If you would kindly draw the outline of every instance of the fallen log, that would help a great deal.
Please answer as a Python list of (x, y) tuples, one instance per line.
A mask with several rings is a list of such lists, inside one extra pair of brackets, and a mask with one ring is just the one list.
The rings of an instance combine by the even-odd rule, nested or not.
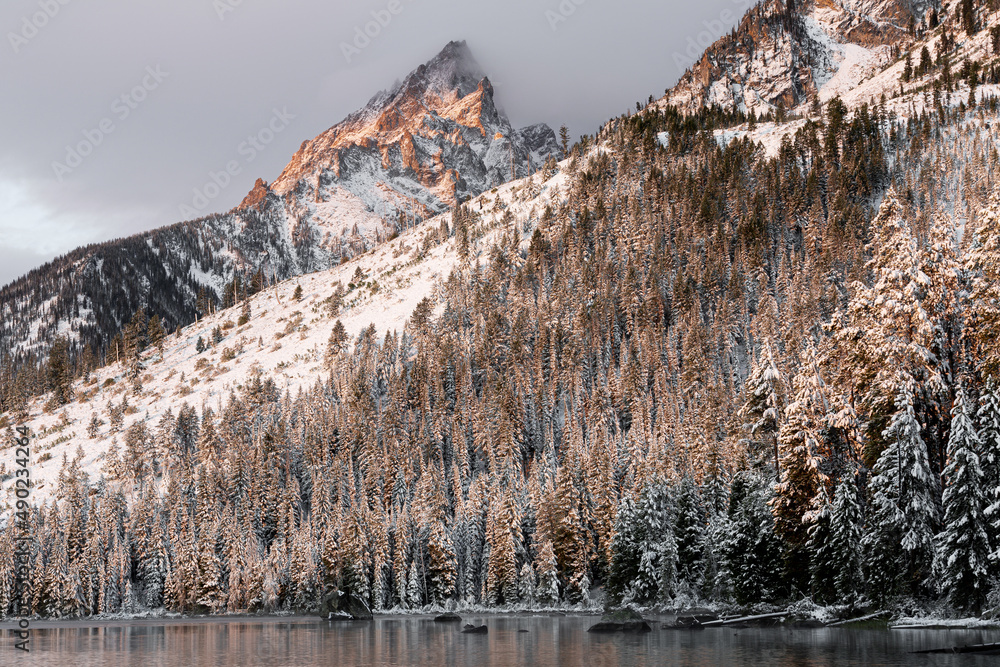
[(885, 615), (889, 612), (883, 611), (879, 611), (879, 612), (856, 618), (837, 621), (828, 624), (828, 627), (834, 627), (851, 623), (868, 621)]
[(705, 627), (721, 626), (733, 624), (780, 618), (785, 617), (791, 614), (787, 611), (773, 613), (749, 616), (738, 617), (726, 619), (720, 619), (700, 624)]
[(992, 644), (969, 645), (961, 647), (944, 648), (915, 651), (916, 654), (934, 654), (953, 653), (991, 655), (1000, 655), (1000, 643), (990, 643)]

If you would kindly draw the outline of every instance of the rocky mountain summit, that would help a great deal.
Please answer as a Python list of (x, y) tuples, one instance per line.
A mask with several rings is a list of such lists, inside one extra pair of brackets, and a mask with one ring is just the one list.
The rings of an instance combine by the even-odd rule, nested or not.
[(921, 0), (766, 0), (749, 11), (736, 29), (713, 44), (656, 105), (661, 108), (671, 105), (690, 112), (713, 104), (727, 110), (754, 111), (758, 116), (780, 108), (793, 109), (817, 97), (823, 102), (880, 71), (893, 61), (896, 48), (910, 39), (911, 30), (925, 19), (932, 3)]
[(77, 250), (34, 271), (0, 291), (0, 354), (43, 353), (56, 335), (67, 335), (72, 350), (80, 351), (88, 343), (96, 352), (105, 348), (139, 307), (159, 314), (168, 329), (191, 322), (210, 304), (224, 305), (237, 277), (247, 282), (253, 274), (279, 280), (330, 267), (378, 245), (395, 234), (494, 187), (538, 171), (547, 160), (560, 154), (554, 132), (544, 124), (517, 130), (495, 104), (493, 87), (464, 42), (453, 42), (394, 86), (375, 95), (367, 105), (314, 139), (305, 142), (273, 184), (260, 178), (239, 207), (229, 212)]
[(516, 131), (494, 104), (494, 89), (464, 42), (452, 42), (437, 56), (408, 75), (400, 84), (379, 93), (364, 107), (302, 147), (270, 188), (277, 195), (321, 195), (326, 188), (341, 188), (363, 200), (370, 209), (389, 216), (393, 209), (421, 216), (436, 213), (509, 180), (524, 177), (539, 169), (546, 159), (559, 151), (553, 131), (543, 124)]

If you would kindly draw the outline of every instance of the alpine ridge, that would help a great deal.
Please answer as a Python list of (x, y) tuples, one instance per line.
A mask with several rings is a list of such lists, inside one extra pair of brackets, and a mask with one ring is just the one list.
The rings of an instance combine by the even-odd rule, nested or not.
[(364, 107), (314, 139), (305, 143), (271, 185), (261, 178), (239, 206), (232, 211), (77, 250), (38, 269), (0, 290), (0, 354), (19, 358), (46, 351), (56, 335), (67, 336), (74, 357), (89, 345), (99, 356), (138, 308), (158, 314), (169, 331), (218, 306), (233, 302), (234, 284), (284, 279), (334, 265), (372, 248), (395, 234), (498, 185), (534, 173), (560, 152), (552, 129), (541, 123), (517, 131), (495, 105), (493, 87), (464, 42), (453, 42), (391, 89), (380, 92)]
[(893, 59), (894, 48), (909, 38), (912, 27), (925, 16), (928, 3), (920, 0), (766, 0), (749, 11), (735, 30), (712, 45), (665, 96), (656, 103), (656, 107), (675, 106), (689, 112), (714, 104), (724, 109), (760, 115), (779, 109), (791, 110), (817, 97), (824, 102), (840, 90), (845, 90), (888, 65)]

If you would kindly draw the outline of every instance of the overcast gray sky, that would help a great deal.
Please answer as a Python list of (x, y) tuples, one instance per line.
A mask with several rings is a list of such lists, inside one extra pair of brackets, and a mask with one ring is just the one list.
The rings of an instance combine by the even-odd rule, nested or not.
[[(497, 101), (517, 127), (543, 121), (555, 128), (566, 123), (574, 137), (595, 131), (602, 123), (673, 84), (698, 50), (691, 40), (707, 43), (732, 28), (751, 0), (518, 0), (466, 2), (451, 0), (371, 0), (322, 2), (311, 0), (6, 0), (0, 6), (0, 221), (0, 285), (79, 245), (123, 236), (180, 221), (184, 209), (206, 214), (230, 209), (241, 200), (258, 176), (273, 181), (303, 140), (316, 136), (434, 55), (451, 39), (464, 39), (494, 83)], [(201, 199), (195, 196), (233, 161), (239, 174)], [(246, 142), (260, 132), (269, 144)]]

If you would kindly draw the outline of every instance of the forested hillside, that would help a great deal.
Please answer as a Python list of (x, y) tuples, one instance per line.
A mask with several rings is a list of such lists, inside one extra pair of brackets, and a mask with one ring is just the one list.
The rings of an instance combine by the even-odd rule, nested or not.
[[(30, 612), (66, 616), (159, 608), (189, 612), (310, 610), (329, 589), (348, 590), (381, 610), (432, 605), (541, 606), (585, 603), (604, 592), (610, 602), (674, 608), (708, 602), (745, 607), (809, 600), (863, 611), (935, 609), (973, 615), (1000, 608), (1000, 163), (996, 88), (981, 83), (997, 56), (952, 70), (947, 56), (964, 48), (956, 29), (970, 39), (998, 23), (985, 2), (957, 9), (918, 39), (956, 38), (901, 96), (851, 108), (835, 96), (810, 117), (757, 119), (738, 109), (654, 107), (612, 121), (570, 150), (563, 195), (540, 207), (520, 207), (498, 197), (487, 213), (478, 202), (431, 221), (426, 243), (457, 254), (458, 266), (414, 310), (403, 329), (382, 333), (377, 309), (360, 335), (347, 337), (339, 309), (343, 293), (331, 293), (322, 318), (309, 323), (330, 333), (313, 385), (291, 393), (266, 372), (241, 383), (219, 402), (190, 405), (178, 390), (174, 409), (157, 417), (94, 412), (94, 434), (115, 436), (98, 475), (83, 465), (88, 439), (64, 462), (52, 503), (29, 509), (0, 533), (0, 563), (12, 563), (19, 535), (31, 546)], [(108, 390), (121, 402), (144, 391), (137, 377), (156, 371), (157, 357), (128, 352)], [(58, 395), (23, 406), (29, 418), (53, 420), (92, 391), (83, 380)], [(13, 613), (12, 568), (0, 565), (0, 613)], [(760, 121), (785, 138), (772, 151), (751, 140)], [(223, 317), (266, 317), (239, 304)]]

